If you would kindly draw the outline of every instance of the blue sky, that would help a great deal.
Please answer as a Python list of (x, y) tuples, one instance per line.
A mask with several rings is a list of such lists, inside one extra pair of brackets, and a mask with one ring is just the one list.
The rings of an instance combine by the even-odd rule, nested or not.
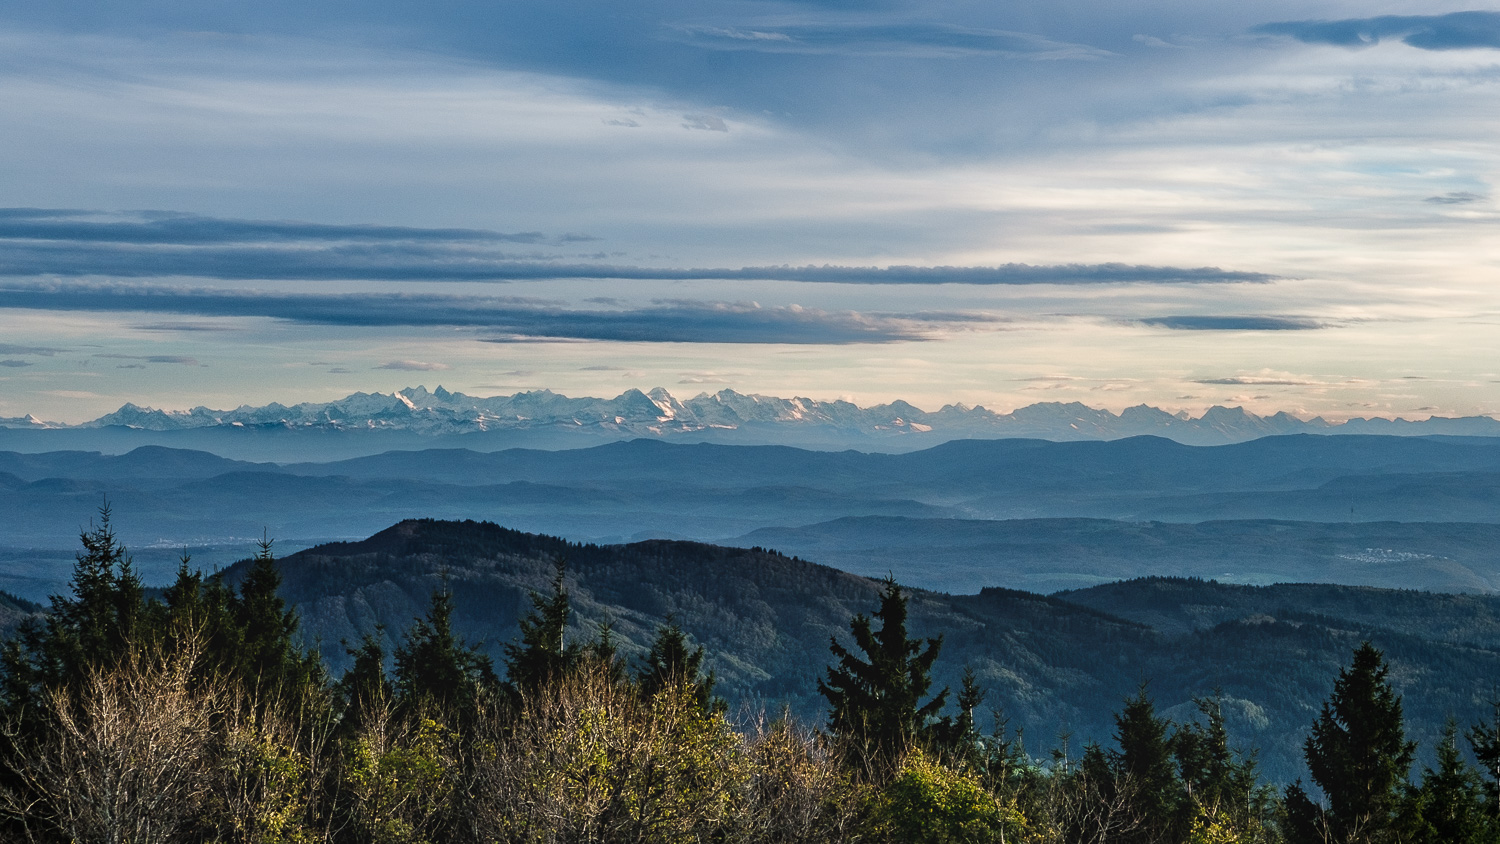
[(0, 415), (82, 421), (129, 401), (167, 407), (318, 400), (421, 383), (480, 394), (540, 388), (598, 396), (661, 385), (681, 395), (716, 390), (1006, 409), (1050, 399), (1121, 409), (1142, 402), (1195, 412), (1215, 403), (1338, 417), (1500, 412), (1500, 254), (1495, 197), (1500, 113), (1500, 10), (1453, 3), (949, 2), (722, 2), (479, 2), (57, 3), (0, 2)]

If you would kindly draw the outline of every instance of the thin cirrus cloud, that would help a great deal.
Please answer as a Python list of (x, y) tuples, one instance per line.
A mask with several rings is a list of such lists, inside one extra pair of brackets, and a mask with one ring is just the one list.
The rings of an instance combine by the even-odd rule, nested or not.
[(1460, 205), (1478, 202), (1486, 198), (1484, 195), (1467, 191), (1457, 191), (1439, 195), (1431, 196), (1424, 199), (1425, 203), (1444, 205)]
[(498, 243), (554, 244), (587, 238), (582, 235), (547, 236), (536, 232), (513, 234), (477, 230), (230, 220), (160, 212), (110, 215), (99, 212), (4, 209), (0, 213), (0, 276), (99, 276), (125, 278), (176, 276), (229, 280), (512, 281), (557, 279), (638, 280), (759, 280), (886, 285), (989, 285), (1146, 283), (1167, 284), (1262, 283), (1279, 278), (1271, 274), (1214, 267), (1176, 267), (1110, 263), (1092, 264), (969, 266), (888, 266), (790, 265), (731, 268), (675, 268), (573, 263), (545, 253), (518, 254), (495, 249)]
[(1273, 331), (1310, 330), (1328, 327), (1324, 323), (1305, 318), (1264, 315), (1230, 316), (1208, 315), (1172, 315), (1166, 316), (1138, 318), (1130, 321), (1140, 324), (1176, 330), (1201, 331)]
[(272, 318), (295, 323), (355, 327), (460, 327), (480, 330), (493, 342), (544, 339), (701, 343), (766, 343), (831, 345), (931, 340), (941, 328), (993, 323), (992, 317), (968, 313), (873, 314), (797, 307), (763, 307), (756, 304), (665, 300), (643, 308), (623, 310), (584, 310), (538, 305), (535, 300), (498, 297), (439, 296), (407, 294), (296, 294), (196, 289), (171, 286), (83, 283), (51, 283), (0, 289), (0, 308), (106, 312), (149, 312), (199, 316)]
[(126, 360), (157, 364), (176, 364), (192, 366), (201, 366), (197, 359), (191, 357), (175, 355), (135, 355), (112, 353), (99, 353), (91, 356), (95, 358)]
[(1288, 21), (1268, 23), (1255, 27), (1252, 31), (1261, 34), (1288, 36), (1302, 42), (1355, 48), (1375, 45), (1383, 41), (1394, 40), (1423, 50), (1500, 49), (1500, 12), (1486, 11), (1465, 11), (1440, 15), (1418, 16), (1390, 15), (1356, 19)]
[(445, 371), (451, 369), (448, 364), (403, 359), (390, 361), (374, 368), (381, 370), (412, 371)]
[(0, 355), (25, 355), (50, 357), (68, 350), (54, 347), (42, 346), (34, 346), (4, 343), (0, 343)]
[(378, 241), (503, 242), (529, 244), (597, 240), (591, 236), (569, 234), (552, 240), (540, 232), (505, 233), (478, 229), (452, 228), (425, 228), (365, 224), (343, 225), (288, 221), (226, 219), (169, 211), (138, 211), (126, 215), (76, 209), (0, 208), (0, 239), (178, 245), (291, 241)]
[(953, 58), (987, 54), (1026, 59), (1049, 60), (1092, 60), (1113, 55), (1107, 51), (1082, 44), (1064, 42), (1029, 33), (936, 23), (825, 22), (810, 22), (728, 25), (683, 23), (667, 26), (668, 37), (704, 49), (779, 53), (928, 58)]
[(1227, 377), (1204, 379), (1196, 379), (1192, 383), (1211, 385), (1250, 386), (1321, 386), (1323, 382), (1292, 378), (1259, 376), (1233, 376)]

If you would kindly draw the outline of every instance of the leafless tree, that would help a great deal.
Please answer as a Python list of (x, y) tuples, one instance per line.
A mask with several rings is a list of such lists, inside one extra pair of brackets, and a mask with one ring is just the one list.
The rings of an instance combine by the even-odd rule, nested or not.
[(0, 809), (17, 818), (30, 839), (60, 835), (66, 840), (104, 844), (173, 844), (202, 813), (214, 789), (213, 736), (226, 704), (219, 690), (196, 688), (192, 679), (202, 651), (191, 638), (171, 655), (151, 649), (132, 648), (118, 666), (90, 669), (78, 685), (50, 690), (41, 720), (46, 728), (33, 735), (21, 735), (13, 723), (4, 728), (17, 751), (6, 760), (19, 785), (0, 793)]

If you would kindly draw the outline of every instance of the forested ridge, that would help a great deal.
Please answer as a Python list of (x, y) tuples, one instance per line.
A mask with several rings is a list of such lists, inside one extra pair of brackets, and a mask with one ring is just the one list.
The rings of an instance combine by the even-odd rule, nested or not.
[[(1184, 615), (1172, 592), (1212, 595), (1218, 584), (1153, 580), (1120, 586), (1154, 595), (1150, 612), (1192, 630), (1174, 633), (1056, 598), (992, 588), (976, 596), (946, 596), (864, 579), (768, 551), (668, 542), (592, 547), (476, 523), (406, 522), (363, 542), (319, 547), (277, 562), (268, 541), (252, 561), (206, 576), (185, 560), (176, 583), (161, 591), (144, 589), (104, 515), (84, 536), (70, 592), (20, 626), (3, 649), (0, 833), (17, 840), (154, 842), (803, 841), (1267, 842), (1500, 841), (1497, 711), (1483, 704), (1497, 673), (1482, 602), (1448, 602), (1470, 618), (1421, 635), (1314, 613), (1316, 600), (1238, 593)], [(1268, 776), (1249, 724), (1280, 730), (1288, 712), (1296, 772)], [(1057, 732), (1014, 729), (1052, 710), (1081, 714)], [(1106, 723), (1086, 732), (1076, 728), (1094, 697), (1107, 702)], [(324, 658), (337, 623), (349, 625), (334, 664)], [(1371, 590), (1350, 599), (1364, 607), (1401, 598)], [(1469, 712), (1432, 713), (1432, 702), (1470, 701)], [(1459, 630), (1474, 635), (1468, 644), (1442, 641)]]

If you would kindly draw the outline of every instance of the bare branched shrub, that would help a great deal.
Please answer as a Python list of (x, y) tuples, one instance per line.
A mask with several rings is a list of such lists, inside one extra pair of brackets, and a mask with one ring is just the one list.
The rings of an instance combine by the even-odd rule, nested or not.
[(452, 729), (426, 712), (399, 713), (389, 698), (381, 697), (366, 704), (357, 736), (346, 746), (340, 786), (349, 805), (352, 833), (357, 840), (378, 844), (423, 844), (430, 841), (458, 787), (461, 776), (457, 736)]
[(854, 784), (842, 769), (841, 761), (845, 754), (826, 737), (797, 725), (788, 716), (770, 722), (762, 716), (751, 723), (745, 749), (749, 775), (728, 840), (739, 842), (773, 844), (800, 844), (804, 842), (845, 842), (855, 840), (861, 787)]
[(689, 689), (670, 686), (646, 701), (603, 669), (589, 668), (557, 679), (527, 699), (510, 723), (497, 719), (488, 724), (489, 753), (479, 766), (476, 796), (489, 840), (550, 844), (561, 842), (696, 842), (723, 831), (734, 817), (745, 776), (739, 739), (720, 714), (703, 711)]
[(281, 701), (262, 702), (237, 695), (228, 708), (221, 734), (211, 819), (222, 841), (250, 844), (308, 844), (329, 839), (329, 814), (323, 804), (333, 767), (330, 746), (331, 724), (320, 701), (311, 698), (287, 704)]
[(31, 840), (60, 835), (66, 840), (104, 844), (167, 844), (179, 840), (209, 802), (215, 785), (214, 730), (226, 702), (217, 690), (196, 688), (192, 678), (202, 650), (191, 638), (171, 655), (133, 647), (117, 667), (90, 669), (77, 685), (50, 690), (41, 719), (44, 729), (31, 735), (18, 735), (15, 725), (7, 725), (8, 738), (17, 751), (5, 760), (19, 785), (0, 794), (0, 808), (17, 819)]

